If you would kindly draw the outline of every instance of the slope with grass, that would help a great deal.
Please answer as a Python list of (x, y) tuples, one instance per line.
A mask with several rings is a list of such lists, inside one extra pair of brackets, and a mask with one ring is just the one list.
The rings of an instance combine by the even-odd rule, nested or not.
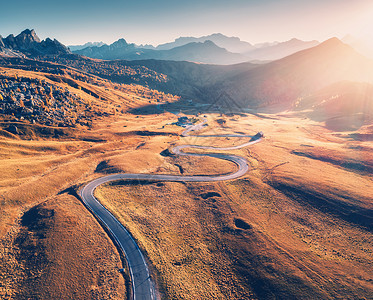
[[(166, 298), (242, 299), (295, 298), (367, 298), (373, 290), (370, 272), (372, 262), (372, 238), (371, 229), (372, 195), (370, 191), (373, 183), (368, 173), (314, 157), (297, 155), (296, 151), (308, 152), (322, 148), (335, 162), (353, 158), (366, 165), (369, 161), (369, 153), (373, 146), (370, 142), (354, 141), (324, 128), (319, 123), (290, 116), (263, 118), (251, 116), (227, 118), (224, 127), (210, 120), (208, 124), (216, 124), (213, 136), (221, 132), (250, 130), (253, 125), (267, 133), (265, 142), (251, 147), (247, 150), (236, 150), (238, 154), (246, 157), (253, 170), (241, 179), (219, 183), (125, 182), (100, 186), (96, 191), (97, 197), (129, 230), (151, 262), (160, 290)], [(197, 158), (190, 157), (188, 161), (197, 165), (205, 164)], [(219, 146), (232, 143), (236, 138), (232, 137), (225, 141), (219, 141)], [(218, 143), (217, 137), (212, 137), (206, 142), (213, 145)], [(197, 143), (199, 137), (185, 137)], [(189, 140), (177, 142), (184, 144)]]
[[(187, 148), (210, 150), (233, 150), (242, 148), (256, 143), (260, 141), (262, 134), (255, 137), (246, 135), (232, 135), (235, 137), (245, 138), (250, 137), (250, 141), (240, 145), (222, 148), (207, 146), (187, 145), (177, 146), (171, 150), (175, 155), (202, 157), (212, 157), (233, 162), (238, 166), (238, 170), (233, 173), (215, 176), (207, 175), (198, 176), (176, 175), (142, 174), (132, 174), (126, 173), (110, 175), (94, 180), (84, 187), (80, 192), (82, 198), (84, 203), (95, 216), (100, 219), (104, 227), (109, 231), (111, 236), (122, 250), (125, 254), (127, 263), (131, 276), (132, 290), (134, 298), (153, 299), (156, 295), (155, 290), (147, 264), (143, 255), (140, 249), (130, 234), (113, 215), (98, 202), (94, 195), (94, 190), (99, 186), (106, 183), (120, 180), (141, 181), (181, 181), (200, 182), (223, 181), (237, 178), (245, 174), (248, 170), (248, 166), (246, 162), (242, 157), (232, 155), (212, 153), (214, 154), (208, 154), (188, 153), (181, 150)], [(202, 122), (195, 125), (190, 125), (188, 129), (183, 132), (183, 136), (189, 136), (187, 132), (200, 130), (207, 121), (207, 118)], [(217, 137), (233, 137), (230, 135), (221, 135)]]
[[(0, 167), (0, 241), (2, 245), (0, 271), (0, 298), (9, 299), (29, 298), (88, 299), (122, 299), (128, 293), (129, 273), (119, 274), (120, 262), (120, 254), (113, 244), (91, 216), (73, 196), (75, 186), (95, 175), (95, 170), (101, 161), (117, 160), (123, 151), (136, 152), (136, 147), (147, 142), (147, 137), (141, 134), (145, 129), (156, 131), (160, 122), (167, 120), (169, 116), (162, 116), (148, 120), (124, 113), (128, 108), (164, 100), (173, 101), (172, 96), (137, 85), (118, 85), (84, 73), (61, 66), (61, 73), (55, 74), (56, 66), (46, 64), (44, 71), (37, 70), (21, 60), (17, 69), (1, 67), (0, 72), (7, 79), (6, 86), (11, 81), (22, 84), (30, 81), (30, 89), (38, 89), (37, 83), (44, 82), (55, 89), (66, 90), (78, 96), (84, 104), (81, 109), (87, 118), (88, 124), (68, 124), (68, 117), (60, 126), (43, 124), (43, 116), (48, 117), (54, 109), (65, 109), (67, 116), (69, 107), (55, 106), (46, 107), (34, 122), (16, 114), (2, 114), (0, 125), (1, 162)], [(167, 142), (170, 138), (167, 131), (161, 138)], [(2, 90), (5, 97), (8, 90)], [(147, 162), (144, 155), (144, 166)]]

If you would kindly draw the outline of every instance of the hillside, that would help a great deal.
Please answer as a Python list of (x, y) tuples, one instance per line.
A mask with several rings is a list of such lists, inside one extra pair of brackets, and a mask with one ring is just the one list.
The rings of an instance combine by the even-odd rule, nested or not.
[(346, 80), (360, 82), (371, 82), (372, 78), (373, 62), (358, 53), (350, 47), (344, 44), (336, 38), (332, 38), (317, 46), (310, 49), (304, 50), (277, 61), (266, 64), (227, 79), (218, 86), (214, 86), (213, 89), (224, 90), (233, 98), (240, 102), (243, 106), (253, 108), (265, 108), (276, 105), (278, 110), (289, 109), (293, 107), (295, 102), (300, 99), (314, 93), (320, 89), (337, 82)]
[[(124, 111), (141, 105), (155, 103), (159, 104), (175, 101), (178, 97), (138, 85), (132, 84), (116, 84), (100, 77), (63, 65), (22, 58), (0, 57), (0, 104), (1, 119), (3, 123), (2, 128), (13, 134), (22, 134), (23, 123), (27, 125), (37, 124), (60, 128), (67, 127), (92, 126), (93, 120), (102, 117), (104, 118), (114, 114), (118, 111)], [(129, 68), (125, 70), (129, 73), (135, 73), (134, 69)], [(139, 76), (144, 76), (144, 70), (139, 69)], [(21, 124), (11, 125), (15, 122), (19, 122)]]
[(92, 59), (74, 54), (42, 58), (46, 61), (54, 62), (74, 68), (82, 70), (85, 72), (122, 84), (139, 84), (168, 93), (178, 95), (184, 99), (193, 99), (193, 101), (200, 102), (208, 101), (210, 94), (206, 93), (206, 86), (210, 86), (230, 76), (242, 73), (257, 66), (256, 64), (246, 63), (231, 65), (218, 65), (200, 64), (183, 61), (153, 60), (152, 59), (131, 61), (123, 60), (105, 61)]
[[(300, 111), (296, 106), (300, 103), (308, 103), (307, 109), (315, 110), (314, 114), (306, 115), (313, 117), (321, 112), (316, 99), (321, 90), (339, 82), (370, 82), (372, 77), (372, 61), (359, 54), (353, 49), (334, 38), (327, 41), (315, 47), (301, 51), (280, 60), (261, 65), (247, 63), (225, 66), (194, 64), (196, 63), (159, 60), (141, 60), (131, 61), (97, 62), (81, 58), (72, 59), (67, 56), (61, 63), (82, 68), (90, 68), (94, 65), (100, 66), (94, 74), (122, 83), (137, 82), (168, 93), (180, 95), (184, 99), (191, 99), (197, 103), (205, 104), (219, 102), (215, 106), (224, 109), (233, 108), (228, 103), (233, 101), (236, 108), (247, 109), (280, 111), (288, 109)], [(102, 70), (108, 67), (117, 69), (144, 70), (129, 74), (112, 72), (110, 76), (103, 74)], [(340, 103), (355, 101), (370, 89), (361, 89), (357, 95), (349, 95), (349, 100), (345, 97), (339, 97)], [(361, 114), (365, 106), (361, 104), (354, 110), (343, 110), (351, 116)], [(357, 123), (366, 124), (371, 118), (371, 111), (365, 109), (363, 122), (359, 116)], [(345, 92), (341, 85), (334, 87), (334, 91), (330, 91), (329, 97)], [(336, 117), (340, 113), (336, 112), (330, 113), (322, 121)], [(141, 74), (146, 70), (150, 76), (138, 76), (134, 74)], [(348, 107), (348, 103), (339, 105)], [(345, 128), (359, 128), (355, 126)], [(365, 98), (370, 97), (368, 92)], [(332, 105), (335, 109), (339, 106)], [(339, 87), (343, 90), (338, 92)], [(162, 80), (153, 80), (157, 78)]]
[(114, 155), (126, 148), (135, 148), (142, 142), (133, 131), (133, 124), (142, 125), (135, 116), (129, 126), (130, 132), (125, 138), (122, 131), (127, 125), (120, 123), (115, 131), (107, 129), (126, 114), (126, 110), (144, 105), (177, 101), (177, 97), (134, 84), (118, 84), (64, 65), (22, 58), (2, 57), (0, 61), (0, 142), (1, 146), (0, 207), (0, 299), (36, 298), (41, 299), (124, 299), (129, 290), (128, 274), (119, 273), (118, 269), (122, 267), (120, 254), (97, 222), (75, 197), (73, 185), (95, 170), (103, 155)]
[[(225, 66), (197, 64), (189, 62), (182, 62), (162, 60), (108, 61), (95, 61), (76, 56), (61, 56), (54, 58), (61, 63), (78, 68), (82, 68), (91, 73), (101, 77), (121, 83), (139, 83), (164, 92), (178, 95), (185, 99), (192, 99), (194, 103), (208, 104), (222, 102), (214, 106), (224, 109), (231, 107), (228, 103), (233, 101), (236, 108), (247, 109), (279, 111), (289, 109), (294, 110), (304, 99), (308, 99), (308, 109), (317, 110), (317, 102), (310, 105), (311, 99), (316, 99), (320, 90), (339, 82), (371, 82), (373, 65), (371, 61), (337, 39), (333, 38), (315, 47), (301, 51), (279, 60), (265, 64), (253, 64), (247, 63)], [(361, 124), (369, 122), (371, 115), (370, 110), (366, 110), (364, 120)], [(363, 106), (359, 109), (348, 112), (351, 116), (362, 112)], [(323, 120), (333, 118), (339, 113), (335, 112)], [(353, 101), (340, 96), (340, 102)], [(333, 93), (338, 94), (337, 87)], [(353, 99), (359, 95), (351, 96)], [(103, 70), (113, 70), (107, 72)], [(368, 92), (366, 97), (370, 97)]]
[[(159, 293), (166, 299), (368, 299), (373, 291), (371, 274), (372, 258), (372, 231), (373, 109), (372, 62), (334, 38), (315, 47), (267, 64), (240, 63), (228, 66), (164, 60), (100, 60), (69, 53), (59, 53), (34, 57), (32, 49), (40, 47), (35, 35), (31, 32), (23, 35), (30, 48), (5, 48), (8, 54), (0, 57), (0, 283), (0, 299), (130, 299), (131, 284), (123, 257), (97, 221), (83, 205), (78, 195), (80, 189), (93, 180), (111, 173), (193, 175), (217, 175), (235, 172), (237, 165), (214, 157), (178, 156), (169, 151), (173, 146), (190, 144), (217, 147), (231, 147), (245, 143), (260, 130), (265, 136), (258, 144), (228, 152), (248, 161), (248, 172), (238, 179), (218, 182), (171, 182), (131, 180), (102, 185), (95, 192), (97, 197), (129, 231), (146, 258)], [(207, 119), (198, 136), (193, 133), (188, 137), (181, 135), (185, 129), (176, 124), (181, 116), (197, 123)], [(218, 152), (212, 149), (187, 149), (198, 152)], [(208, 42), (192, 47), (217, 47)], [(121, 45), (133, 47), (122, 40)]]
[(295, 110), (300, 110), (307, 116), (315, 120), (325, 122), (326, 127), (334, 131), (347, 131), (356, 130), (365, 125), (373, 123), (373, 85), (367, 83), (343, 81), (331, 85), (316, 92), (311, 96), (300, 99), (296, 104)]

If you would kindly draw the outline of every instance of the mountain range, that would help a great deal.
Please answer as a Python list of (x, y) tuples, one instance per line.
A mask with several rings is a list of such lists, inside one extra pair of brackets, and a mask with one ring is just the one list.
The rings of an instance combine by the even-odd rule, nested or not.
[(70, 45), (67, 47), (71, 50), (69, 51), (74, 51), (79, 50), (90, 47), (99, 47), (107, 44), (103, 43), (104, 42), (88, 42), (82, 45)]
[[(49, 38), (42, 40), (37, 36), (34, 30), (26, 29), (16, 36), (12, 34), (3, 39), (0, 35), (0, 50), (4, 53), (16, 54), (16, 55), (21, 53), (30, 56), (56, 55), (61, 54), (67, 54), (71, 53), (69, 49), (61, 43), (55, 39), (53, 40)], [(7, 52), (3, 50), (9, 51)]]
[(373, 61), (360, 54), (348, 45), (336, 38), (332, 38), (322, 43), (309, 49), (300, 51), (279, 60), (263, 64), (246, 63), (226, 66), (218, 65), (208, 65), (180, 62), (150, 60), (136, 61), (122, 61), (127, 67), (137, 67), (142, 66), (167, 76), (168, 80), (153, 87), (180, 95), (185, 99), (190, 99), (205, 104), (209, 103), (221, 109), (232, 109), (244, 111), (248, 109), (259, 112), (278, 112), (286, 110), (303, 114), (308, 117), (316, 120), (326, 122), (329, 128), (341, 130), (353, 130), (373, 121)]
[(243, 54), (251, 60), (255, 60), (270, 61), (280, 59), (287, 56), (302, 50), (316, 46), (320, 43), (316, 40), (312, 41), (304, 41), (295, 38), (284, 42), (264, 45), (260, 47), (252, 49)]
[[(83, 56), (72, 53), (59, 42), (48, 39), (41, 42), (33, 30), (25, 30), (16, 37), (12, 36), (0, 40), (1, 52), (12, 51), (16, 54), (49, 61), (82, 70), (100, 77), (121, 83), (132, 83), (139, 84), (188, 99), (205, 104), (216, 103), (224, 99), (226, 107), (233, 103), (241, 109), (251, 109), (255, 111), (281, 111), (286, 110), (295, 111), (310, 110), (309, 117), (337, 120), (349, 112), (350, 116), (356, 115), (360, 121), (373, 120), (372, 98), (373, 61), (360, 54), (351, 47), (336, 38), (332, 38), (320, 44), (267, 63), (243, 63), (228, 65), (229, 61), (240, 61), (242, 54), (232, 53), (209, 40), (202, 42), (193, 42), (166, 50), (143, 49), (122, 39), (110, 45), (90, 47), (80, 50), (89, 55)], [(270, 49), (290, 49), (294, 50), (304, 42), (294, 39), (288, 42), (262, 45), (263, 51), (271, 53)], [(182, 55), (185, 60), (207, 62), (211, 64), (202, 64), (184, 61), (177, 61)], [(93, 60), (85, 56), (100, 58), (109, 56), (112, 60)], [(119, 60), (124, 50), (131, 60)], [(355, 102), (354, 109), (347, 109)], [(211, 62), (220, 61), (220, 66)], [(309, 42), (308, 47), (317, 42)]]
[(256, 45), (243, 41), (236, 37), (228, 37), (221, 34), (218, 33), (198, 38), (194, 37), (181, 37), (172, 42), (160, 45), (156, 47), (147, 45), (141, 46), (127, 43), (123, 38), (110, 45), (95, 46), (83, 48), (83, 46), (79, 46), (80, 50), (73, 50), (74, 53), (92, 58), (109, 60), (114, 59), (124, 59), (128, 60), (147, 59), (156, 59), (182, 61), (189, 61), (202, 63), (221, 64), (232, 64), (250, 61), (265, 61), (278, 59), (286, 56), (301, 50), (309, 48), (319, 44), (317, 41), (302, 41), (297, 39), (293, 39), (285, 42), (264, 43)]
[(115, 59), (136, 60), (151, 59), (164, 60), (187, 61), (215, 64), (215, 63), (219, 62), (219, 64), (231, 64), (245, 61), (245, 58), (240, 54), (232, 53), (208, 40), (204, 42), (192, 42), (182, 46), (172, 48), (168, 50), (159, 50), (139, 48), (134, 44), (128, 44), (124, 39), (120, 39), (112, 44), (99, 47), (89, 47), (81, 50), (73, 51), (74, 53), (97, 59), (113, 60)]
[(183, 46), (190, 43), (198, 43), (196, 42), (202, 43), (206, 41), (210, 41), (217, 45), (218, 47), (225, 48), (227, 51), (235, 53), (244, 53), (256, 48), (253, 45), (247, 42), (241, 40), (237, 37), (228, 37), (220, 33), (217, 33), (210, 35), (197, 38), (198, 37), (180, 37), (176, 39), (172, 42), (159, 45), (153, 49), (160, 50), (168, 50), (177, 47)]
[(331, 130), (342, 131), (358, 130), (361, 126), (373, 123), (373, 61), (363, 56), (353, 49), (336, 38), (332, 38), (315, 47), (301, 51), (282, 59), (230, 76), (210, 87), (208, 93), (212, 99), (217, 99), (224, 94), (228, 100), (233, 99), (241, 109), (246, 107), (258, 112), (270, 112), (293, 111), (320, 122), (325, 122), (325, 126)]
[(101, 42), (87, 43), (83, 45), (70, 46), (70, 49), (65, 46), (55, 39), (48, 38), (42, 41), (36, 34), (34, 30), (27, 29), (16, 36), (11, 34), (5, 38), (0, 37), (0, 51), (1, 55), (20, 56), (24, 55), (33, 57), (49, 55), (70, 54), (71, 52), (91, 58), (109, 60), (119, 59), (130, 60), (141, 60), (150, 59), (163, 60), (186, 61), (201, 63), (226, 65), (240, 63), (248, 61), (265, 61), (278, 59), (307, 48), (317, 45), (318, 41), (313, 41), (307, 42), (296, 39), (280, 43), (267, 43), (255, 45), (242, 41), (236, 37), (228, 37), (218, 33), (198, 38), (192, 37), (180, 37), (173, 42), (160, 45), (156, 47), (150, 46), (139, 46), (133, 43), (129, 43), (123, 38), (118, 40), (110, 45), (106, 45)]

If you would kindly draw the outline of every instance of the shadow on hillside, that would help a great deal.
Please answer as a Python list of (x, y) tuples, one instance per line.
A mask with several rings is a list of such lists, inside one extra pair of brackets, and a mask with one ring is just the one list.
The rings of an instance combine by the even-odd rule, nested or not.
[(324, 127), (332, 131), (340, 132), (351, 131), (355, 131), (359, 130), (363, 126), (372, 123), (373, 117), (371, 114), (362, 112), (352, 113), (354, 112), (329, 112), (322, 110), (317, 110), (317, 109), (313, 111), (306, 114), (307, 117), (314, 121), (324, 123)]
[(188, 115), (195, 114), (214, 113), (235, 114), (250, 113), (251, 110), (246, 106), (238, 102), (225, 92), (215, 95), (211, 92), (209, 96), (206, 94), (204, 98), (209, 98), (204, 101), (197, 101), (181, 99), (181, 100), (175, 102), (162, 104), (148, 105), (142, 107), (129, 110), (128, 112), (139, 115), (160, 114), (158, 113), (169, 112), (176, 114), (179, 113), (190, 114)]
[(335, 131), (343, 132), (344, 131), (355, 131), (359, 129), (364, 125), (367, 124), (368, 118), (369, 117), (362, 114), (358, 114), (360, 115), (355, 115), (336, 117), (328, 119), (325, 122), (325, 127), (330, 130)]
[[(355, 205), (346, 201), (342, 201), (335, 197), (336, 198), (316, 193), (306, 188), (300, 188), (282, 183), (272, 182), (271, 185), (280, 192), (302, 204), (309, 205), (324, 213), (330, 214), (348, 222), (361, 226), (369, 231), (373, 231), (373, 210)], [(349, 200), (348, 195), (345, 199)]]
[(263, 109), (257, 110), (246, 108), (240, 106), (235, 104), (230, 106), (228, 105), (222, 105), (218, 103), (191, 103), (184, 100), (180, 100), (174, 103), (162, 104), (151, 104), (136, 108), (131, 109), (126, 112), (136, 115), (153, 115), (168, 112), (175, 114), (184, 113), (182, 114), (191, 115), (208, 114), (212, 113), (228, 115), (237, 115), (244, 116), (247, 114), (255, 115), (255, 116), (266, 119), (279, 119), (277, 118), (262, 114), (272, 114), (274, 111)]

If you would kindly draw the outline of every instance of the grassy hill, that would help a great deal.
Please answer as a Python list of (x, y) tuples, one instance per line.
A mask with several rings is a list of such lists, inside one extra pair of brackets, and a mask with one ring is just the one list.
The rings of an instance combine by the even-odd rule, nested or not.
[[(97, 196), (129, 230), (147, 257), (160, 293), (166, 298), (195, 299), (302, 299), (369, 298), (373, 291), (371, 274), (373, 241), (372, 236), (372, 155), (373, 151), (372, 88), (370, 81), (371, 62), (333, 38), (322, 45), (265, 65), (242, 64), (229, 66), (202, 65), (193, 63), (149, 60), (139, 61), (100, 61), (73, 55), (50, 56), (41, 60), (0, 57), (0, 156), (0, 298), (9, 299), (29, 298), (54, 299), (124, 299), (130, 287), (129, 272), (119, 273), (121, 256), (99, 225), (76, 197), (78, 189), (93, 179), (115, 172), (162, 174), (226, 174), (236, 169), (232, 164), (211, 158), (181, 157), (169, 155), (167, 150), (175, 145), (196, 144), (222, 147), (241, 144), (247, 140), (230, 137), (224, 138), (212, 137), (220, 134), (264, 132), (265, 139), (249, 148), (232, 151), (248, 160), (250, 171), (240, 179), (221, 183), (123, 182), (101, 186), (96, 191)], [(184, 128), (173, 125), (180, 110), (193, 119), (201, 112), (209, 121), (200, 134), (212, 134), (208, 138), (179, 136)]]

